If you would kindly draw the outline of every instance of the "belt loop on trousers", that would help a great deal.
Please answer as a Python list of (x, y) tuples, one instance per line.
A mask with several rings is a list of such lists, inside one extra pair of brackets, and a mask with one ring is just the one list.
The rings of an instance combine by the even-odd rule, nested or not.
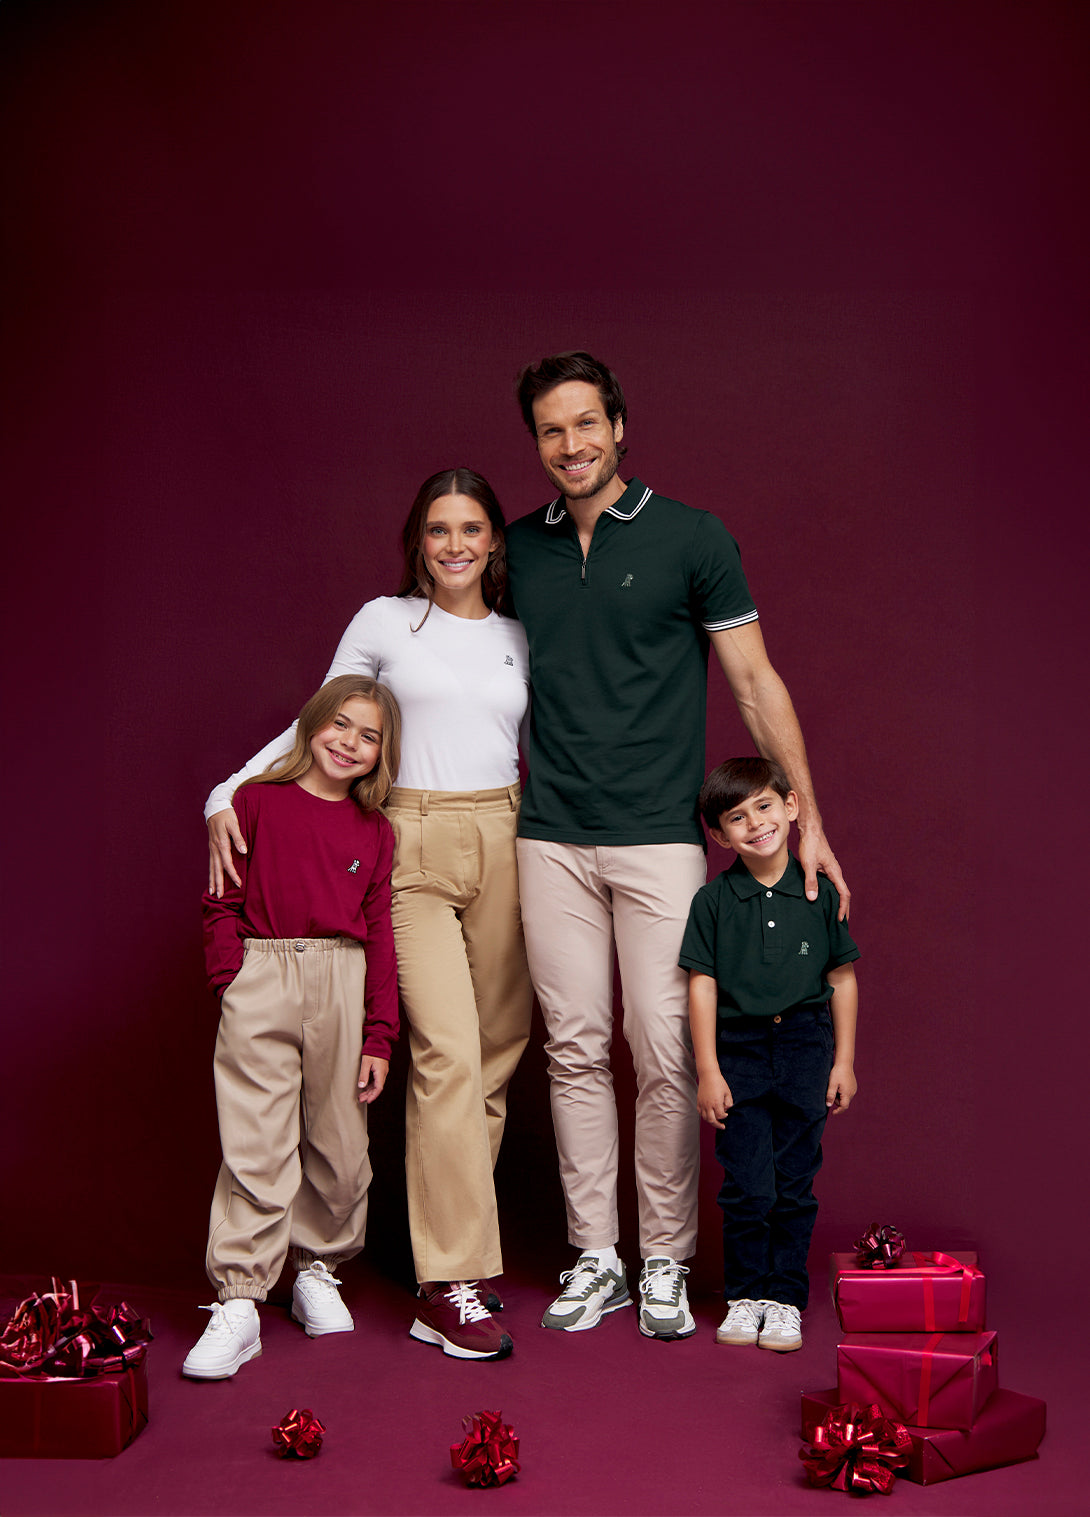
[(430, 792), (426, 790), (421, 793), (420, 804), (420, 811), (421, 815), (429, 815), (429, 798)]
[(513, 784), (508, 787), (508, 794), (511, 810), (517, 810), (519, 803), (519, 796), (518, 787)]

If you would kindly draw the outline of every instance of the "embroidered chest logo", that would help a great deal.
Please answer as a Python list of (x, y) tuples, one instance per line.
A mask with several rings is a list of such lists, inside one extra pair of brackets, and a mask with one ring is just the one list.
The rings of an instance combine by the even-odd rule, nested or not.
[(634, 577), (632, 573), (627, 573), (620, 585), (620, 589), (627, 589), (632, 587)]
[(800, 945), (799, 952), (799, 956), (808, 956), (809, 952), (809, 945), (807, 941), (803, 940)]
[(356, 858), (348, 868), (347, 873), (354, 875), (358, 872), (360, 865), (360, 861)]
[(512, 656), (509, 654), (505, 656), (504, 665), (514, 667), (514, 661)]

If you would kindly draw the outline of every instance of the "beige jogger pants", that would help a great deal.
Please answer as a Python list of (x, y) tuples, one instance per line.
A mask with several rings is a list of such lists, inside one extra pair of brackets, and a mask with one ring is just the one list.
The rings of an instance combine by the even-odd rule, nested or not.
[(408, 1025), (412, 1064), (406, 1099), (406, 1172), (410, 1231), (417, 1277), (419, 1281), (477, 1279), (501, 1273), (502, 1263), (493, 1172), (505, 1123), (507, 1086), (528, 1039), (532, 996), (521, 927), (515, 842), (520, 790), (512, 787), (476, 792), (434, 792), (395, 788), (384, 810), (396, 833), (392, 911), (401, 996)]
[(642, 1258), (660, 1254), (683, 1260), (695, 1252), (699, 1147), (696, 1084), (688, 1020), (688, 975), (677, 962), (691, 898), (706, 880), (706, 858), (698, 844), (583, 846), (519, 839), (518, 850), (521, 895), (531, 975), (547, 1023), (551, 1105), (568, 1217), (569, 1242), (580, 1248), (605, 1248), (618, 1242), (617, 1174), (618, 1124), (610, 1061), (613, 1019), (613, 951), (615, 942), (622, 982), (624, 1036), (630, 1045), (637, 1084), (634, 1155)]
[(366, 1111), (357, 1098), (364, 1020), (365, 951), (357, 941), (338, 939), (246, 940), (243, 966), (223, 996), (214, 1067), (222, 1159), (211, 1208), (206, 1268), (222, 1300), (241, 1296), (263, 1301), (281, 1270), (290, 1246), (299, 1268), (321, 1257), (331, 1268), (363, 1247), (370, 1179)]

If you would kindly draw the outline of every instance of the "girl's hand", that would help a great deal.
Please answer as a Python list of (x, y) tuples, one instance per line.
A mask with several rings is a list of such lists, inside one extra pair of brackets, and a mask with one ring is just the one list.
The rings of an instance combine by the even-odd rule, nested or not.
[(728, 1113), (733, 1104), (733, 1098), (727, 1080), (717, 1071), (699, 1078), (697, 1097), (698, 1109), (700, 1117), (718, 1130), (723, 1130)]
[(857, 1083), (853, 1066), (834, 1064), (831, 1072), (827, 1089), (826, 1104), (832, 1116), (848, 1108), (857, 1091)]
[(362, 1056), (358, 1084), (358, 1101), (363, 1104), (369, 1104), (375, 1100), (384, 1088), (389, 1068), (389, 1061), (383, 1058), (367, 1055), (365, 1052)]
[(241, 833), (235, 811), (229, 807), (210, 816), (207, 823), (209, 841), (209, 892), (217, 898), (222, 898), (225, 872), (238, 888), (242, 886), (232, 858), (232, 845), (244, 856), (248, 851)]

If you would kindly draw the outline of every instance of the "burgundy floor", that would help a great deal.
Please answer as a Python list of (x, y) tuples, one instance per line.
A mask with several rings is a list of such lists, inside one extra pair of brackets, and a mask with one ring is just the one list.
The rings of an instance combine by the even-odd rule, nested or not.
[[(817, 1271), (803, 1351), (788, 1355), (718, 1347), (712, 1338), (721, 1303), (707, 1295), (693, 1302), (698, 1334), (685, 1342), (662, 1344), (640, 1338), (633, 1311), (619, 1312), (591, 1333), (548, 1333), (537, 1325), (552, 1288), (545, 1273), (505, 1278), (506, 1320), (516, 1342), (513, 1357), (497, 1364), (461, 1363), (408, 1339), (411, 1299), (403, 1289), (361, 1263), (345, 1271), (345, 1296), (359, 1323), (355, 1333), (311, 1341), (290, 1321), (282, 1303), (262, 1310), (264, 1354), (230, 1381), (206, 1384), (183, 1381), (178, 1366), (205, 1321), (194, 1296), (137, 1286), (107, 1288), (105, 1299), (126, 1297), (152, 1316), (151, 1424), (120, 1457), (101, 1461), (4, 1460), (0, 1466), (0, 1512), (5, 1517), (126, 1514), (262, 1514), (498, 1514), (728, 1514), (737, 1517), (845, 1511), (852, 1497), (806, 1487), (797, 1455), (800, 1392), (834, 1384), (837, 1323)], [(1002, 1384), (1049, 1400), (1049, 1430), (1038, 1460), (925, 1488), (898, 1480), (889, 1513), (1001, 1517), (1087, 1512), (1085, 1392), (1079, 1353), (1062, 1354), (1041, 1332), (1037, 1306), (1020, 1313), (1006, 1300), (1000, 1329)], [(465, 1490), (451, 1473), (447, 1446), (461, 1437), (461, 1416), (483, 1408), (500, 1409), (522, 1438), (522, 1474), (501, 1490)], [(305, 1463), (277, 1459), (268, 1429), (295, 1405), (310, 1405), (328, 1427), (319, 1458)], [(0, 1280), (6, 1309), (22, 1282)], [(1051, 1315), (1049, 1327), (1069, 1331), (1078, 1324)]]

